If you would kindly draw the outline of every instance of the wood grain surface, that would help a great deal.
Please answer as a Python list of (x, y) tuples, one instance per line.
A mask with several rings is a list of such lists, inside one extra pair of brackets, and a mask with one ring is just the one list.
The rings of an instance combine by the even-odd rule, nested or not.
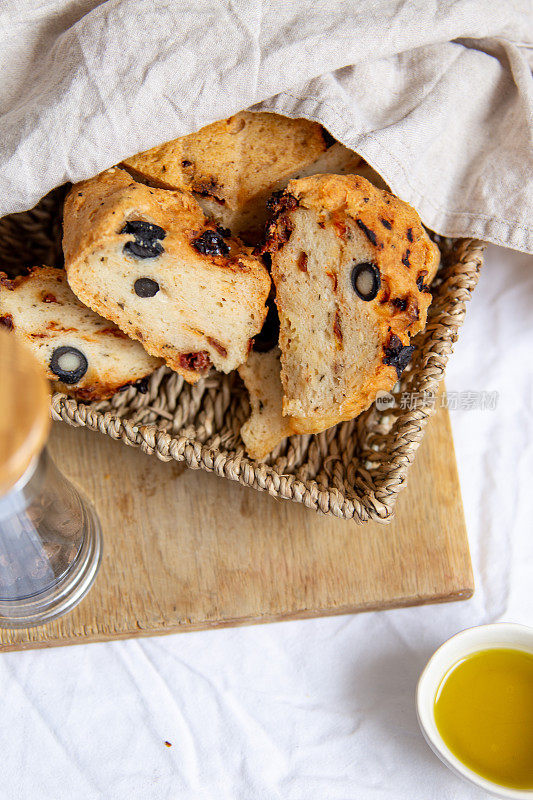
[(56, 424), (49, 445), (58, 466), (85, 491), (97, 506), (104, 533), (104, 560), (95, 584), (81, 604), (67, 616), (44, 627), (18, 631), (0, 630), (0, 649), (26, 649), (241, 624), (336, 614), (469, 598), (473, 591), (473, 580), (448, 414), (441, 408), (430, 423), (410, 474), (409, 485), (399, 498), (396, 520), (388, 525), (337, 520), (203, 472), (193, 472), (175, 462), (163, 463), (101, 435)]

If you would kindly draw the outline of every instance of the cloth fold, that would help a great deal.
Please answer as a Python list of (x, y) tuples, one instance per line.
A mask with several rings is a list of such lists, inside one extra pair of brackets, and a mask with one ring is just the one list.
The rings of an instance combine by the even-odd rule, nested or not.
[(186, 133), (247, 107), (320, 121), (338, 139), (361, 154), (384, 178), (396, 194), (414, 206), (427, 226), (442, 235), (476, 237), (533, 253), (533, 82), (531, 74), (533, 23), (530, 0), (499, 4), (486, 0), (426, 3), (397, 0), (361, 0), (357, 4), (334, 0), (328, 3), (203, 0), (193, 3), (182, 0), (107, 0), (53, 0), (37, 6), (32, 0), (5, 0), (0, 11), (0, 215), (31, 208), (48, 190), (67, 181), (85, 179), (135, 153)]

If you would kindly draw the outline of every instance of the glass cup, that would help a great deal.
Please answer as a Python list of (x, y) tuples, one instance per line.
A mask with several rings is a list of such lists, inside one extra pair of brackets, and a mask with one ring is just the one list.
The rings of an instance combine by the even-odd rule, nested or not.
[(100, 525), (92, 504), (60, 473), (45, 448), (30, 464), (18, 481), (0, 498), (0, 627), (15, 628), (44, 624), (71, 610), (85, 595), (94, 581), (101, 560), (102, 540)]

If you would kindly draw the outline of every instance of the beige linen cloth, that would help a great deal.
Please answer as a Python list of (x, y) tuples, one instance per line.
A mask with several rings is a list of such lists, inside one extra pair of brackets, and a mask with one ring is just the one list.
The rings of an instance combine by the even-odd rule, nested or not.
[(87, 178), (129, 156), (248, 107), (318, 120), (338, 139), (361, 154), (383, 176), (394, 192), (413, 205), (429, 228), (448, 236), (472, 236), (533, 253), (533, 84), (532, 77), (533, 9), (530, 0), (460, 0), (430, 3), (425, 0), (287, 1), (193, 0), (0, 0), (0, 215), (32, 207), (48, 190), (63, 183)]

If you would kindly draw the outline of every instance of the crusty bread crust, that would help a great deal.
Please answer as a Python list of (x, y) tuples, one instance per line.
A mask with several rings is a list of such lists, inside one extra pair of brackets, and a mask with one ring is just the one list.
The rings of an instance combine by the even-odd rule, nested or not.
[(253, 239), (266, 220), (265, 203), (278, 181), (287, 179), (319, 157), (326, 150), (327, 144), (321, 125), (304, 119), (292, 119), (273, 113), (243, 111), (227, 119), (213, 123), (192, 134), (174, 140), (125, 160), (122, 165), (136, 177), (160, 188), (186, 190), (192, 192), (208, 214), (237, 235), (248, 234), (248, 239)]
[[(339, 422), (351, 419), (367, 408), (380, 390), (391, 390), (411, 354), (410, 338), (425, 327), (431, 297), (428, 286), (435, 274), (439, 259), (438, 248), (428, 237), (415, 211), (407, 204), (385, 191), (378, 189), (360, 176), (318, 175), (289, 182), (287, 189), (271, 202), (272, 219), (268, 225), (265, 248), (272, 256), (272, 276), (277, 292), (276, 300), (280, 318), (280, 345), (282, 356), (283, 413), (291, 417), (294, 430), (302, 433), (319, 432)], [(350, 280), (356, 264), (371, 264), (379, 273), (379, 292), (368, 301), (358, 298)]]
[[(109, 398), (121, 388), (145, 378), (163, 363), (146, 353), (140, 344), (131, 340), (117, 327), (83, 305), (70, 290), (63, 270), (47, 267), (35, 267), (29, 274), (10, 280), (4, 273), (0, 273), (0, 325), (12, 331), (33, 353), (57, 391), (61, 391), (82, 400), (97, 400)], [(74, 348), (86, 358), (87, 368), (81, 377), (73, 383), (64, 383), (51, 368), (53, 355), (60, 348)]]
[[(68, 280), (73, 291), (85, 304), (120, 327), (127, 335), (140, 341), (148, 352), (164, 359), (169, 366), (193, 384), (212, 365), (227, 373), (245, 361), (252, 337), (260, 331), (267, 311), (265, 304), (271, 285), (270, 278), (262, 262), (237, 240), (208, 222), (195, 199), (187, 192), (156, 189), (135, 182), (125, 170), (114, 168), (73, 187), (65, 201), (63, 246)], [(136, 246), (134, 234), (124, 229), (132, 220), (151, 225), (159, 238), (147, 244), (155, 255), (132, 256), (131, 248)], [(139, 296), (135, 286), (138, 279), (151, 281), (157, 286), (155, 296)], [(146, 244), (141, 241), (141, 253)]]

